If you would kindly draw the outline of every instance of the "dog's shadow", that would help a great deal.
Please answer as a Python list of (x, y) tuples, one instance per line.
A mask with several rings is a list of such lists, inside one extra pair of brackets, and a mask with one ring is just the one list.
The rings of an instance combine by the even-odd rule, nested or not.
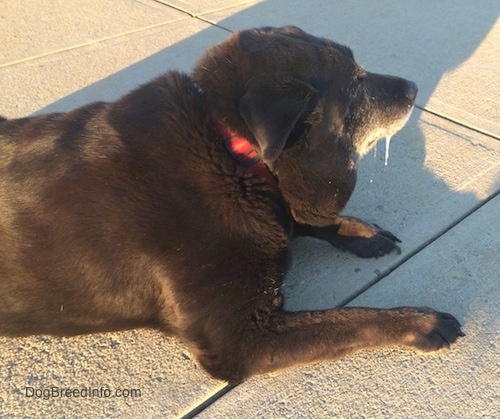
[[(424, 109), (445, 74), (461, 65), (471, 57), (495, 23), (497, 8), (494, 2), (485, 3), (471, 15), (460, 10), (460, 6), (447, 7), (443, 5), (427, 8), (422, 4), (415, 3), (410, 6), (394, 1), (374, 2), (364, 1), (344, 9), (340, 3), (311, 0), (306, 8), (316, 12), (308, 14), (301, 0), (274, 0), (257, 4), (217, 22), (217, 26), (211, 26), (152, 55), (56, 101), (35, 113), (42, 113), (67, 110), (96, 100), (112, 100), (169, 69), (189, 71), (205, 48), (226, 38), (232, 30), (257, 26), (294, 24), (315, 35), (328, 37), (351, 47), (358, 61), (370, 71), (393, 74), (415, 81), (419, 86), (418, 107)], [(287, 309), (322, 309), (343, 304), (395, 267), (425, 241), (430, 241), (439, 231), (428, 231), (426, 236), (411, 233), (425, 231), (424, 219), (415, 215), (429, 210), (433, 203), (421, 201), (453, 193), (445, 181), (424, 165), (426, 158), (426, 133), (422, 129), (422, 116), (424, 125), (439, 121), (439, 118), (423, 114), (417, 109), (409, 123), (393, 142), (389, 166), (384, 166), (384, 152), (382, 144), (361, 162), (360, 181), (347, 209), (350, 214), (381, 224), (403, 239), (403, 254), (370, 261), (360, 260), (311, 239), (300, 239), (292, 246), (294, 257), (284, 288)], [(463, 216), (458, 207), (455, 212), (451, 211), (440, 227), (441, 232)], [(467, 191), (463, 200), (469, 207), (483, 199)], [(467, 316), (467, 307), (456, 307), (452, 309), (463, 321)], [(414, 304), (417, 297), (408, 295), (407, 305)], [(431, 187), (432, 193), (424, 194), (421, 189)], [(216, 14), (209, 17), (217, 20)], [(420, 298), (425, 302), (425, 293)]]

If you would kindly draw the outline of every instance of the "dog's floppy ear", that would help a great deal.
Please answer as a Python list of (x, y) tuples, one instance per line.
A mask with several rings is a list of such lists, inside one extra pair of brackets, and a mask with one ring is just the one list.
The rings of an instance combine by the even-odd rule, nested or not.
[(283, 149), (292, 130), (300, 117), (307, 108), (316, 91), (313, 87), (308, 84), (295, 79), (289, 79), (277, 81), (266, 77), (262, 77), (252, 83), (247, 91), (240, 101), (239, 110), (243, 119), (259, 144), (261, 157), (264, 162), (272, 162), (276, 160)]

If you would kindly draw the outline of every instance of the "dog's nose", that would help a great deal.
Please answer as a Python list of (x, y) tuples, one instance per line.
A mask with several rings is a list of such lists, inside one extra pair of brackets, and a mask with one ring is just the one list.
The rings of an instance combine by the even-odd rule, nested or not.
[(416, 97), (418, 92), (418, 88), (417, 84), (411, 81), (407, 81), (406, 91), (405, 94), (406, 98), (407, 98), (413, 102), (414, 101)]

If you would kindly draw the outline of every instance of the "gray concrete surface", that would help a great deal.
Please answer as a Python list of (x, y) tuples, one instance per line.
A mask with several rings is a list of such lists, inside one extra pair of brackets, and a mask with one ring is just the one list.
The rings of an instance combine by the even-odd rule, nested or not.
[[(313, 239), (299, 239), (293, 245), (293, 264), (284, 287), (287, 309), (318, 309), (346, 304), (388, 307), (404, 304), (430, 306), (456, 314), (468, 335), (450, 350), (426, 356), (397, 349), (361, 353), (336, 362), (318, 364), (253, 379), (221, 395), (226, 383), (211, 380), (194, 362), (184, 346), (155, 332), (142, 330), (71, 338), (34, 337), (18, 339), (0, 338), (0, 418), (37, 417), (76, 418), (80, 417), (153, 418), (189, 415), (200, 410), (199, 417), (322, 417), (357, 418), (366, 417), (479, 418), (500, 417), (499, 285), (500, 249), (499, 197), (500, 183), (500, 32), (497, 1), (483, 0), (480, 4), (463, 0), (437, 2), (384, 0), (376, 1), (273, 0), (253, 2), (233, 0), (189, 1), (118, 0), (17, 0), (0, 4), (0, 114), (11, 117), (68, 109), (95, 100), (111, 100), (168, 69), (189, 70), (205, 48), (227, 37), (232, 30), (254, 26), (295, 24), (319, 36), (326, 36), (353, 47), (357, 60), (369, 70), (400, 75), (416, 81), (420, 88), (417, 108), (404, 130), (394, 137), (388, 166), (384, 166), (384, 144), (363, 159), (357, 188), (345, 212), (371, 220), (395, 232), (402, 240), (402, 254), (371, 260), (360, 260)], [(89, 387), (104, 395), (130, 389), (127, 397), (29, 397), (31, 390), (84, 389)]]

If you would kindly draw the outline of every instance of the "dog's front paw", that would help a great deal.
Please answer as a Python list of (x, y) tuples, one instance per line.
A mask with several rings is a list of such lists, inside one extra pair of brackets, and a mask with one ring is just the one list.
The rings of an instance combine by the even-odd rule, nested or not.
[(366, 223), (364, 228), (373, 230), (370, 233), (363, 236), (346, 238), (344, 241), (345, 248), (360, 257), (365, 258), (369, 258), (383, 256), (395, 250), (397, 254), (401, 254), (401, 250), (397, 244), (402, 241), (388, 231), (381, 228), (375, 224), (370, 224)]
[(424, 307), (415, 309), (410, 318), (408, 330), (404, 334), (403, 340), (405, 344), (419, 350), (426, 352), (438, 350), (442, 348), (447, 348), (460, 337), (465, 336), (461, 329), (461, 326), (455, 317), (450, 314), (436, 311), (429, 308)]

